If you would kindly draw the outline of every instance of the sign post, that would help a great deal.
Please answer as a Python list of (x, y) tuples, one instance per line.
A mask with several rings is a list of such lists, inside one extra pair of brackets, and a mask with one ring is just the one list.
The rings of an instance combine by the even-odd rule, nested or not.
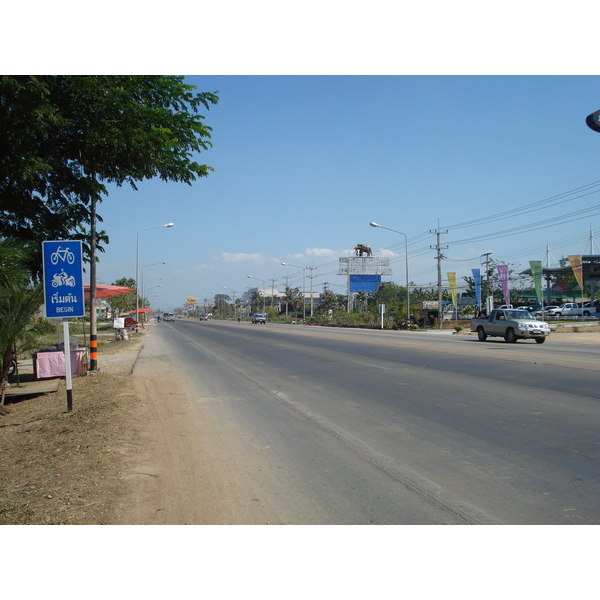
[(72, 412), (71, 357), (69, 331), (69, 318), (85, 317), (82, 254), (82, 241), (42, 241), (44, 294), (46, 318), (63, 319), (63, 330), (65, 361), (65, 370), (67, 394), (67, 411)]
[(381, 328), (383, 331), (384, 325), (384, 315), (386, 311), (386, 305), (384, 304), (380, 304), (379, 307), (380, 316), (381, 320)]

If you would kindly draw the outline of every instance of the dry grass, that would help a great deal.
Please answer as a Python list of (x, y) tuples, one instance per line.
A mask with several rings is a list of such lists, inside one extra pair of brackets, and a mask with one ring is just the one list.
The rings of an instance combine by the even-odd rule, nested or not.
[(25, 399), (6, 406), (0, 419), (0, 524), (108, 524), (113, 522), (114, 508), (123, 489), (119, 476), (122, 470), (124, 458), (131, 445), (130, 413), (136, 400), (129, 374), (134, 361), (143, 344), (143, 333), (132, 341), (105, 343), (99, 349), (99, 373), (73, 378), (73, 411), (67, 414), (65, 382), (61, 380), (58, 392)]

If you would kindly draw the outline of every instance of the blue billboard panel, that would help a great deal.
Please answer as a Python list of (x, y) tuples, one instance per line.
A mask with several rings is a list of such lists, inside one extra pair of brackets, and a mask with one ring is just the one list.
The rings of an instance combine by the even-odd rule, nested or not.
[(44, 291), (46, 318), (58, 318), (81, 317), (85, 316), (82, 253), (82, 241), (48, 241), (42, 242), (43, 259)]
[(376, 290), (379, 283), (381, 283), (381, 275), (350, 275), (350, 293), (357, 293), (362, 291), (367, 292), (371, 292)]

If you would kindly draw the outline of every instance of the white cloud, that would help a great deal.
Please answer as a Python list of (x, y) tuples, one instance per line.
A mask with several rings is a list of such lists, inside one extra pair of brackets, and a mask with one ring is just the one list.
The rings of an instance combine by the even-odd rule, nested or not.
[(263, 260), (264, 258), (262, 255), (258, 254), (237, 253), (233, 254), (224, 252), (219, 257), (223, 262), (228, 263), (240, 263), (255, 262)]
[(399, 256), (398, 254), (392, 251), (385, 248), (382, 248), (377, 254), (382, 257), (385, 258), (393, 258)]
[(315, 256), (328, 258), (333, 257), (338, 255), (334, 250), (325, 248), (308, 248), (303, 252), (307, 256)]

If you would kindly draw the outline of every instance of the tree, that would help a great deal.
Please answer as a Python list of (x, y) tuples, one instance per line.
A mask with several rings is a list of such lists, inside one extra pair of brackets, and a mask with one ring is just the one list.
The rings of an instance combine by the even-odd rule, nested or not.
[(229, 303), (231, 300), (230, 296), (225, 294), (216, 294), (214, 298), (215, 304), (217, 311), (222, 319), (230, 312), (230, 305)]
[(136, 190), (136, 182), (155, 177), (190, 184), (198, 177), (205, 177), (213, 168), (193, 161), (192, 155), (210, 147), (210, 128), (202, 122), (204, 117), (197, 113), (201, 106), (208, 108), (219, 101), (216, 93), (198, 93), (179, 76), (0, 76), (0, 128), (3, 138), (0, 148), (0, 231), (33, 244), (38, 249), (34, 272), (41, 272), (41, 242), (45, 239), (83, 239), (88, 261), (95, 260), (94, 251), (95, 242), (108, 243), (108, 237), (105, 231), (95, 231), (95, 206), (107, 192), (106, 183), (129, 184)]
[(126, 312), (135, 311), (136, 309), (136, 299), (137, 291), (135, 279), (131, 278), (125, 278), (125, 277), (115, 281), (110, 285), (129, 287), (134, 291), (114, 296), (109, 296), (106, 300), (114, 315)]
[(320, 306), (321, 310), (327, 313), (331, 310), (332, 311), (337, 310), (339, 306), (338, 301), (334, 292), (326, 288), (320, 295)]
[(359, 291), (356, 295), (355, 299), (356, 301), (356, 308), (359, 309), (359, 312), (365, 309), (366, 309), (367, 304), (368, 300), (368, 294), (364, 291)]
[[(98, 232), (96, 206), (107, 192), (106, 184), (129, 184), (136, 190), (136, 182), (159, 177), (165, 181), (192, 183), (198, 177), (206, 176), (213, 168), (193, 161), (192, 155), (210, 147), (210, 127), (206, 126), (198, 110), (219, 102), (216, 93), (193, 93), (196, 87), (184, 83), (182, 76), (1, 76), (0, 81), (0, 126), (5, 142), (0, 149), (0, 231), (8, 231), (22, 239), (39, 242), (52, 237), (56, 239), (74, 238), (83, 240), (84, 254), (90, 264), (90, 343), (96, 345), (96, 250), (100, 243), (109, 242), (105, 231)], [(92, 349), (90, 371), (96, 369), (96, 351)], [(41, 271), (41, 251), (34, 265), (36, 274)]]
[(299, 287), (292, 288), (286, 284), (285, 293), (283, 299), (287, 306), (291, 304), (292, 310), (298, 316), (303, 312), (303, 308), (304, 296), (302, 292)]
[(43, 300), (43, 286), (40, 282), (36, 285), (31, 285), (31, 275), (26, 265), (29, 258), (29, 252), (23, 244), (16, 241), (4, 238), (0, 240), (0, 404), (4, 405), (5, 397), (5, 385), (13, 350), (19, 338), (27, 334), (28, 330), (35, 326), (31, 319)]

